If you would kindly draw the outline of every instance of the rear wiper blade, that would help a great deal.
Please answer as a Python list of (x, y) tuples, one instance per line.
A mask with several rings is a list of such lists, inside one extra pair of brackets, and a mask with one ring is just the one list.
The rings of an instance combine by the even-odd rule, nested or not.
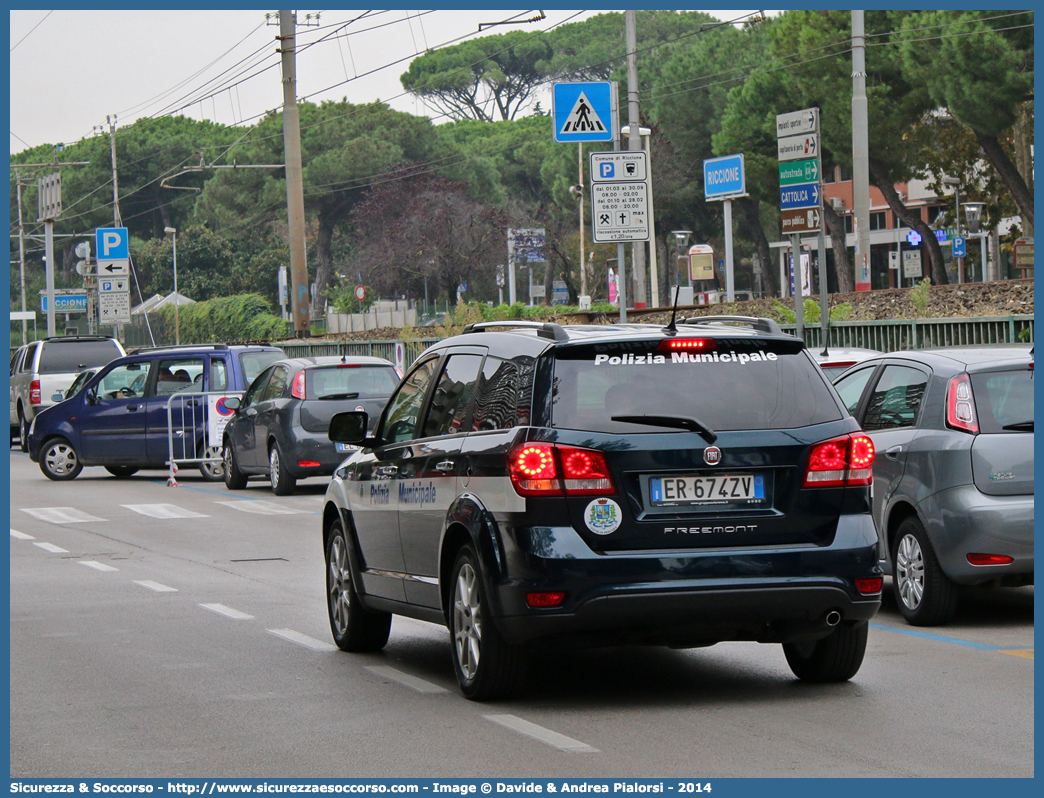
[(632, 416), (612, 416), (610, 420), (619, 422), (684, 429), (690, 431), (695, 432), (705, 439), (708, 443), (713, 444), (717, 438), (717, 434), (707, 426), (694, 417), (670, 416), (634, 415)]
[(1005, 425), (1001, 428), (1004, 430), (1027, 431), (1034, 431), (1034, 420), (1028, 420), (1026, 421)]
[(356, 399), (359, 395), (357, 391), (352, 393), (332, 394), (318, 396), (317, 400), (343, 400)]

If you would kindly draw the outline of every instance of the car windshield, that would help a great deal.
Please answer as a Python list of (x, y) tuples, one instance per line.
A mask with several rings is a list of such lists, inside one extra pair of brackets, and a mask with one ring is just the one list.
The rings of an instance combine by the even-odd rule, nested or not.
[[(704, 352), (658, 350), (659, 341), (622, 343), (612, 354), (604, 347), (584, 346), (555, 348), (552, 427), (615, 433), (655, 432), (655, 426), (611, 420), (623, 416), (658, 416), (697, 420), (701, 426), (716, 431), (797, 428), (842, 418), (842, 414), (820, 370), (792, 343), (741, 340), (687, 339), (709, 341)], [(685, 339), (669, 339), (673, 344)]]
[(1034, 409), (1033, 390), (1033, 370), (1023, 368), (1016, 370), (971, 374), (971, 380), (979, 421), (980, 430), (985, 433), (1014, 432), (1033, 432)]
[(280, 350), (243, 353), (239, 356), (244, 378), (244, 382), (248, 385), (267, 367), (278, 360), (284, 359), (286, 355)]
[(342, 364), (334, 366), (306, 370), (306, 397), (320, 400), (385, 398), (391, 395), (398, 381), (398, 377), (392, 366), (349, 364)]
[(53, 340), (44, 342), (44, 349), (40, 361), (40, 374), (51, 374), (77, 372), (85, 368), (102, 366), (121, 355), (116, 343), (110, 340), (88, 341), (68, 340), (70, 341)]

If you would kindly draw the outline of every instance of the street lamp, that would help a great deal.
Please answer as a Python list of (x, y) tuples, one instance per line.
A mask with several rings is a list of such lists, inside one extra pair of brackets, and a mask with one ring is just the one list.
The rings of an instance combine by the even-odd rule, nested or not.
[(978, 235), (980, 242), (980, 246), (982, 269), (982, 281), (987, 282), (986, 243), (986, 231), (980, 232), (981, 223), (983, 211), (985, 206), (985, 202), (965, 202), (963, 205), (965, 212), (966, 221), (970, 232)]
[(172, 237), (173, 257), (174, 302), (175, 306), (176, 340), (176, 345), (180, 345), (179, 306), (179, 300), (177, 280), (176, 241), (176, 229), (171, 227), (164, 227), (164, 233)]
[[(951, 177), (943, 177), (942, 184), (954, 187), (955, 193), (956, 234), (955, 237), (961, 237), (960, 212), (960, 204), (959, 193), (960, 179)], [(958, 283), (963, 283), (963, 258), (958, 258), (958, 267), (957, 271), (958, 277)]]
[[(677, 261), (688, 254), (688, 241), (693, 232), (688, 230), (676, 230), (671, 233), (675, 237), (676, 249), (676, 285), (680, 287), (681, 272)], [(688, 275), (688, 268), (685, 273)], [(689, 282), (691, 285), (691, 276)]]

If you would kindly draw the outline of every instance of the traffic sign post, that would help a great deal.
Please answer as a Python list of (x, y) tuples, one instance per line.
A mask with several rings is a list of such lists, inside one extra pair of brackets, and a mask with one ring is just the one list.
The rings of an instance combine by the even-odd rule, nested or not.
[(732, 199), (747, 196), (745, 189), (745, 174), (743, 153), (704, 160), (704, 188), (706, 201), (723, 200), (725, 255), (723, 272), (725, 276), (726, 301), (733, 302), (735, 298), (734, 283), (734, 269), (732, 243), (732, 222), (731, 203)]
[(591, 152), (590, 161), (593, 238), (594, 243), (604, 243), (649, 240), (651, 227), (649, 211), (647, 154), (643, 151)]
[(612, 142), (615, 138), (615, 131), (619, 129), (619, 117), (616, 82), (553, 83), (553, 103), (554, 141), (559, 142)]

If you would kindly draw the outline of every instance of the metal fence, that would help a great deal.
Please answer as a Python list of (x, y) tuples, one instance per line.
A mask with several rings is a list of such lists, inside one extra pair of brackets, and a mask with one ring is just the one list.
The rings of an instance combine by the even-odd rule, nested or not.
[[(867, 348), (886, 352), (946, 346), (1028, 342), (1034, 341), (1034, 315), (1013, 315), (997, 317), (921, 319), (834, 322), (830, 324), (829, 340), (830, 346)], [(822, 329), (818, 326), (806, 326), (802, 335), (808, 347), (822, 346)], [(796, 330), (796, 324), (783, 324), (782, 329), (793, 334)]]
[(180, 466), (191, 464), (209, 467), (216, 476), (222, 463), (221, 440), (221, 430), (232, 411), (222, 412), (220, 401), (217, 408), (218, 417), (211, 419), (211, 397), (225, 398), (242, 396), (244, 392), (230, 391), (193, 392), (186, 391), (171, 395), (166, 404), (168, 427), (168, 460), (166, 464), (169, 468), (168, 486), (177, 487), (176, 475)]

